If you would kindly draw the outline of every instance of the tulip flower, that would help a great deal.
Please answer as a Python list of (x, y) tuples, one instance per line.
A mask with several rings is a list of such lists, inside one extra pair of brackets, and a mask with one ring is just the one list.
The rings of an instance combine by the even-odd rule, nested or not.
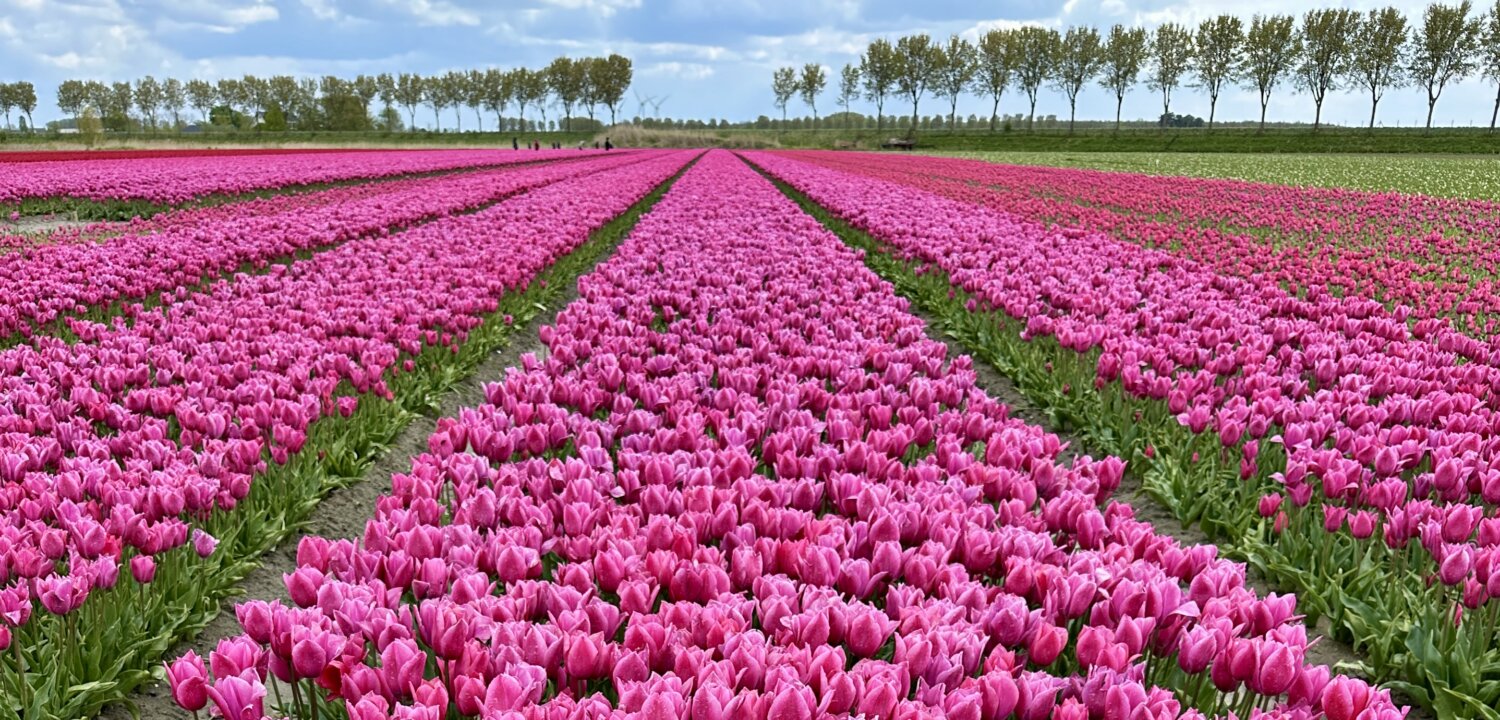
[(208, 671), (200, 657), (193, 652), (189, 652), (175, 660), (166, 664), (166, 672), (173, 699), (180, 707), (191, 712), (197, 712), (206, 706), (209, 698)]

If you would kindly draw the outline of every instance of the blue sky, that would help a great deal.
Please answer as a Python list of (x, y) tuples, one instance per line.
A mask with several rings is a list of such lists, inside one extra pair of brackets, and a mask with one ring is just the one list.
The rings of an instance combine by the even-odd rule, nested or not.
[[(58, 81), (70, 77), (113, 81), (146, 75), (213, 78), (246, 74), (340, 74), (416, 71), (429, 74), (457, 68), (543, 64), (557, 55), (628, 54), (636, 63), (636, 92), (665, 98), (662, 115), (743, 120), (774, 112), (769, 86), (771, 71), (778, 65), (818, 62), (830, 68), (830, 79), (874, 37), (924, 31), (943, 38), (952, 32), (972, 37), (990, 27), (1032, 23), (1058, 27), (1086, 23), (1104, 28), (1115, 23), (1152, 27), (1168, 19), (1191, 23), (1222, 12), (1244, 12), (1245, 4), (1231, 0), (1019, 0), (1000, 2), (965, 0), (415, 0), (0, 0), (0, 81), (28, 78), (38, 85), (38, 122), (58, 117), (52, 95)], [(1436, 124), (1488, 124), (1495, 91), (1491, 82), (1475, 78), (1450, 88), (1438, 104)], [(1416, 88), (1392, 89), (1382, 103), (1381, 124), (1421, 124), (1426, 97)], [(1354, 91), (1330, 94), (1323, 116), (1330, 122), (1364, 124), (1368, 114), (1368, 96)], [(1272, 98), (1271, 120), (1312, 119), (1312, 101), (1288, 87)], [(1253, 119), (1259, 110), (1254, 94), (1236, 90), (1221, 96), (1218, 116), (1224, 119)], [(1080, 97), (1079, 118), (1112, 118), (1113, 96), (1093, 86)], [(1126, 99), (1125, 117), (1151, 117), (1160, 112), (1160, 97), (1141, 86)], [(1173, 111), (1207, 115), (1207, 97), (1186, 90), (1174, 98)], [(1402, 0), (1394, 2), (1343, 2), (1355, 10), (1393, 3), (1416, 22), (1425, 3)], [(1038, 114), (1067, 115), (1066, 99), (1050, 90), (1039, 99)], [(1307, 5), (1296, 0), (1259, 0), (1255, 11), (1299, 13)], [(965, 97), (959, 112), (987, 115), (988, 100)], [(1014, 92), (1002, 99), (1002, 112), (1024, 111), (1024, 97)], [(825, 114), (835, 106), (832, 87), (819, 106)], [(628, 94), (624, 114), (635, 115), (639, 103)], [(940, 103), (927, 99), (923, 114), (938, 113)], [(794, 100), (791, 112), (807, 112)]]

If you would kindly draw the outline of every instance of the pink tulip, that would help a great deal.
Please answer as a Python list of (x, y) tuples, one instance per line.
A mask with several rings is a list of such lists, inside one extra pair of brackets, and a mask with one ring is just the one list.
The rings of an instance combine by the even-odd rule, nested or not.
[(191, 712), (197, 712), (206, 706), (209, 698), (207, 669), (199, 656), (190, 651), (174, 661), (166, 664), (166, 672), (173, 699), (180, 707)]

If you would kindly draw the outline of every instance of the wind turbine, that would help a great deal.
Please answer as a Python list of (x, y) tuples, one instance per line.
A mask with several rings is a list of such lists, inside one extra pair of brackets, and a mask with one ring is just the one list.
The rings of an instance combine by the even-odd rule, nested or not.
[(650, 105), (656, 99), (652, 96), (642, 96), (639, 91), (633, 91), (638, 103), (637, 117), (646, 117), (645, 108)]
[(670, 94), (659, 99), (648, 98), (648, 102), (653, 106), (653, 117), (659, 120), (661, 106), (666, 100), (670, 98)]

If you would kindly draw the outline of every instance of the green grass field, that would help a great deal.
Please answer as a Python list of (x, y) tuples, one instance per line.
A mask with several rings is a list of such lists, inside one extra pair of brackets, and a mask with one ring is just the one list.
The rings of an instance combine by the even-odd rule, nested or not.
[(1085, 168), (1148, 174), (1233, 179), (1288, 185), (1343, 188), (1374, 191), (1394, 191), (1445, 197), (1500, 200), (1500, 156), (1481, 156), (1294, 154), (1092, 152), (1053, 151), (1049, 152), (1012, 151), (1008, 152), (945, 152), (940, 154), (1013, 164)]

